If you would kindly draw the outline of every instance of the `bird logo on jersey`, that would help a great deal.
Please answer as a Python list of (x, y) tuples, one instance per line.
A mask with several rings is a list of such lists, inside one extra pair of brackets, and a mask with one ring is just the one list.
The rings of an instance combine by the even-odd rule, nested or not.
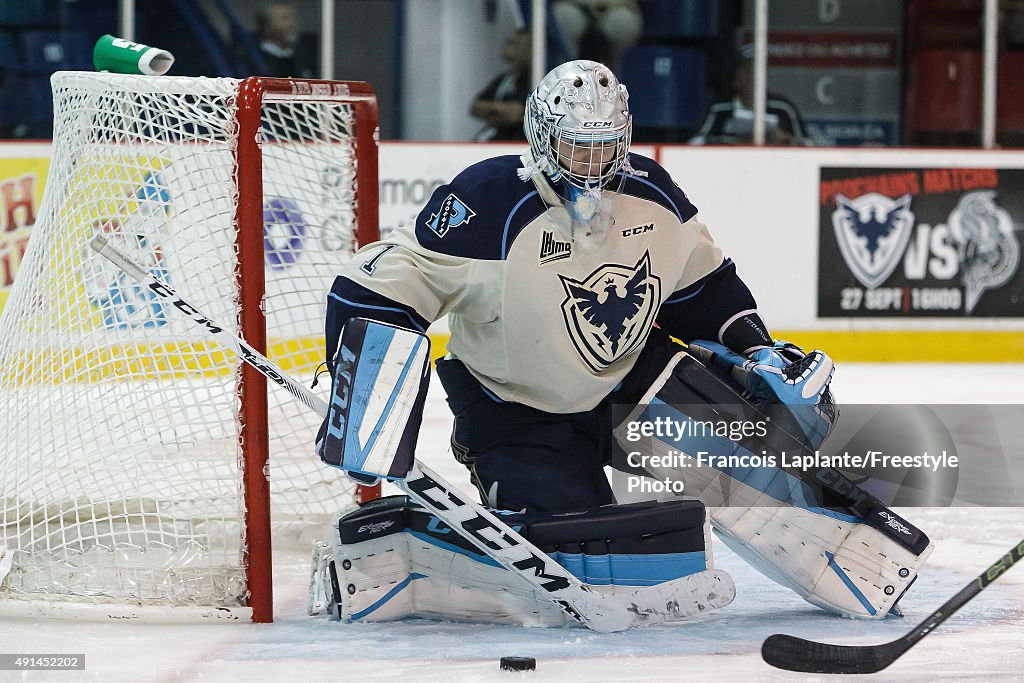
[(443, 238), (450, 229), (468, 223), (472, 217), (476, 215), (467, 205), (454, 194), (449, 194), (442, 203), (437, 213), (432, 214), (426, 225), (439, 237)]
[(910, 210), (911, 195), (907, 194), (895, 200), (878, 193), (869, 193), (851, 200), (840, 194), (836, 196), (837, 208), (832, 215), (833, 227), (840, 250), (853, 275), (867, 288), (872, 289), (882, 284), (893, 272), (905, 251), (909, 241), (914, 223), (914, 215)]
[(583, 359), (593, 370), (600, 371), (635, 350), (645, 339), (653, 323), (661, 297), (661, 279), (652, 274), (649, 253), (645, 253), (633, 267), (611, 264), (599, 267), (581, 282), (562, 275), (559, 276), (567, 295), (561, 306), (569, 336)]

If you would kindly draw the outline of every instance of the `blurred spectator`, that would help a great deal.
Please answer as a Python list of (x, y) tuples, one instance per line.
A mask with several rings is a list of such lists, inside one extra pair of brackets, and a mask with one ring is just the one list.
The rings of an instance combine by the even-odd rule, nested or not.
[(477, 96), (471, 106), (470, 114), (483, 122), (487, 125), (476, 135), (475, 140), (524, 141), (523, 120), (526, 99), (532, 90), (530, 79), (531, 47), (531, 35), (528, 30), (518, 29), (505, 40), (501, 56), (508, 69), (492, 80)]
[(573, 59), (590, 59), (604, 63), (616, 72), (620, 66), (620, 58), (623, 50), (637, 43), (642, 33), (643, 21), (638, 0), (553, 0), (552, 11), (557, 27)]
[(1024, 49), (1024, 0), (1003, 0), (999, 6), (1001, 17), (1000, 24), (1002, 28), (1002, 49), (1019, 50)]
[(315, 76), (316, 65), (298, 39), (297, 24), (295, 10), (290, 4), (283, 2), (272, 2), (259, 8), (256, 17), (256, 27), (260, 53), (267, 67), (267, 73), (258, 75), (281, 77), (310, 78)]
[[(732, 98), (715, 101), (709, 107), (704, 120), (696, 135), (690, 140), (690, 144), (753, 144), (753, 108), (754, 92), (753, 59), (744, 54), (734, 72)], [(801, 117), (795, 105), (785, 97), (771, 93), (766, 93), (765, 143), (775, 145), (808, 145), (810, 141)]]

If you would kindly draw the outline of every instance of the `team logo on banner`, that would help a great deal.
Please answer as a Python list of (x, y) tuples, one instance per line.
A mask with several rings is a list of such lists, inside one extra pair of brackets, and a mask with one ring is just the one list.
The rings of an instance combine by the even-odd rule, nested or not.
[(581, 282), (559, 275), (567, 295), (562, 304), (563, 317), (570, 337), (584, 361), (595, 371), (600, 371), (636, 349), (644, 340), (652, 325), (661, 297), (661, 279), (652, 274), (649, 253), (645, 253), (633, 267), (613, 264), (600, 266)]
[(1019, 317), (1024, 315), (1024, 275), (1020, 226), (1024, 221), (1024, 170), (1013, 168), (824, 168), (820, 169), (819, 197), (819, 243), (818, 314), (823, 317), (873, 316), (878, 317)]
[[(134, 202), (128, 205), (130, 211), (122, 216), (113, 216), (95, 221), (90, 230), (107, 235), (138, 262), (146, 264), (149, 274), (166, 282), (173, 281), (165, 263), (164, 240), (171, 232), (171, 218), (174, 212), (171, 196), (161, 172), (147, 171), (134, 191)], [(166, 306), (159, 296), (107, 261), (90, 254), (83, 262), (83, 277), (89, 302), (99, 312), (104, 329), (161, 328), (168, 323)]]
[(477, 214), (454, 194), (449, 194), (442, 203), (439, 211), (431, 216), (426, 225), (439, 237), (443, 238), (451, 228), (455, 228), (467, 223)]
[(845, 261), (853, 275), (866, 287), (874, 288), (885, 282), (895, 269), (904, 253), (910, 238), (915, 217), (910, 210), (911, 196), (906, 194), (894, 200), (878, 193), (871, 192), (851, 200), (840, 194), (836, 197), (837, 208), (831, 216), (838, 245)]
[(1013, 221), (1008, 212), (996, 205), (994, 191), (976, 191), (963, 196), (949, 218), (950, 232), (957, 243), (961, 266), (961, 277), (965, 290), (966, 310), (971, 313), (985, 290), (1002, 287), (1015, 275), (1019, 264), (1019, 246), (1013, 234)]

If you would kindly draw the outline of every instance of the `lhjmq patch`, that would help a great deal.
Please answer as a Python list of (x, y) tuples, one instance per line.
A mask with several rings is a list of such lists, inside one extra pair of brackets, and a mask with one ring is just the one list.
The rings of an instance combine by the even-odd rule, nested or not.
[(614, 264), (600, 266), (581, 282), (560, 275), (567, 296), (562, 305), (563, 317), (571, 340), (585, 362), (595, 371), (600, 371), (635, 350), (646, 338), (653, 324), (661, 297), (661, 281), (651, 270), (649, 251), (642, 256), (633, 267)]
[(434, 233), (443, 238), (451, 229), (468, 223), (476, 213), (454, 194), (449, 194), (442, 203), (438, 212), (431, 215), (426, 224)]
[(566, 259), (571, 258), (572, 254), (572, 246), (571, 242), (557, 240), (553, 231), (542, 231), (540, 243), (538, 265), (544, 266), (554, 262)]

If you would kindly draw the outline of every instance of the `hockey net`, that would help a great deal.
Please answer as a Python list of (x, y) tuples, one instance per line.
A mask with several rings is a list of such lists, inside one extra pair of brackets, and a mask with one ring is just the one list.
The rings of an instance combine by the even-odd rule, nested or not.
[(336, 513), (361, 494), (340, 472), (320, 464), (311, 448), (320, 419), (284, 392), (267, 390), (265, 379), (87, 247), (93, 235), (104, 233), (215, 322), (229, 326), (294, 376), (309, 383), (322, 360), (325, 293), (358, 244), (377, 239), (377, 117), (374, 93), (365, 83), (262, 79), (216, 79), (59, 72), (52, 77), (55, 106), (52, 160), (39, 216), (0, 321), (0, 607), (58, 603), (58, 613), (79, 604), (180, 607), (208, 615), (249, 615), (258, 622), (271, 620), (270, 530)]

